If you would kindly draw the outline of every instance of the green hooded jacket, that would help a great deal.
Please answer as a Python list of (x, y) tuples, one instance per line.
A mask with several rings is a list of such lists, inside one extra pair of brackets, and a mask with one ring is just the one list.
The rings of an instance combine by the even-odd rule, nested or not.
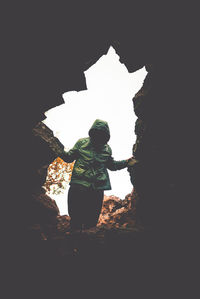
[[(107, 169), (115, 171), (125, 168), (128, 164), (127, 160), (115, 161), (112, 156), (112, 151), (110, 147), (107, 143), (97, 150), (93, 145), (90, 137), (86, 137), (78, 140), (72, 149), (67, 152), (65, 150), (60, 157), (65, 161), (69, 163), (76, 160), (73, 170), (71, 179), (70, 184), (79, 184), (86, 187), (91, 187), (96, 190), (110, 190), (111, 186), (109, 177)], [(107, 122), (99, 119), (96, 119), (89, 131), (90, 136), (91, 131), (95, 129), (104, 131), (109, 139), (110, 135), (109, 127)]]

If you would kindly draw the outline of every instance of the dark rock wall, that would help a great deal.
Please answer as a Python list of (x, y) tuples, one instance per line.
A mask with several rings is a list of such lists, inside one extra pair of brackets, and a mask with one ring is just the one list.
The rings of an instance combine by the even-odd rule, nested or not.
[(193, 141), (187, 142), (193, 134), (192, 122), (188, 102), (188, 99), (192, 105), (193, 84), (195, 83), (189, 78), (190, 68), (185, 61), (183, 61), (180, 53), (184, 51), (182, 47), (179, 43), (174, 43), (175, 49), (179, 48), (178, 55), (174, 55), (172, 61), (164, 61), (161, 63), (156, 57), (151, 65), (146, 65), (148, 74), (141, 89), (133, 99), (134, 110), (137, 117), (135, 128), (135, 132), (137, 136), (137, 141), (133, 148), (133, 153), (139, 162), (134, 169), (130, 170), (132, 181), (139, 195), (138, 212), (142, 219), (143, 223), (153, 225), (156, 229), (170, 228), (173, 230), (176, 228), (182, 229), (192, 220), (189, 215), (190, 211), (195, 214), (195, 205), (197, 208), (197, 202), (191, 194), (191, 187), (192, 178), (195, 173), (191, 160), (193, 154), (191, 151), (194, 146)]
[[(124, 4), (98, 4), (87, 6), (84, 1), (81, 5), (71, 4), (32, 3), (20, 5), (16, 2), (11, 6), (4, 6), (5, 27), (6, 31), (2, 57), (4, 61), (2, 67), (6, 81), (4, 101), (8, 104), (6, 115), (14, 124), (9, 131), (12, 142), (12, 146), (6, 146), (12, 150), (9, 155), (13, 157), (13, 145), (15, 143), (14, 159), (17, 163), (18, 172), (13, 189), (19, 191), (17, 206), (21, 216), (26, 214), (30, 192), (34, 186), (36, 166), (41, 167), (43, 163), (40, 152), (44, 152), (44, 148), (48, 148), (47, 144), (33, 135), (32, 130), (38, 122), (44, 119), (44, 112), (51, 108), (63, 103), (62, 94), (67, 91), (87, 89), (83, 71), (90, 66), (113, 45), (120, 56), (120, 60), (132, 72), (146, 65), (148, 74), (143, 87), (134, 99), (134, 109), (138, 119), (136, 124), (137, 144), (134, 148), (139, 163), (134, 171), (135, 175), (131, 178), (140, 197), (139, 211), (144, 222), (154, 224), (169, 222), (169, 218), (182, 224), (186, 214), (187, 201), (185, 199), (190, 184), (191, 174), (191, 165), (188, 158), (192, 152), (195, 113), (198, 101), (198, 83), (196, 75), (198, 56), (197, 35), (198, 27), (195, 7), (165, 5), (153, 7), (150, 3), (143, 5), (133, 0), (131, 7)], [(191, 197), (192, 206), (191, 213), (196, 210), (196, 200)], [(23, 196), (21, 191), (23, 185)]]

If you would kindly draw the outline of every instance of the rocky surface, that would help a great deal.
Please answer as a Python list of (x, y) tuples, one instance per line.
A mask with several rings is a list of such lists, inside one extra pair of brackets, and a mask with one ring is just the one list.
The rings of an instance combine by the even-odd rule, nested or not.
[[(39, 121), (32, 129), (32, 131), (29, 137), (30, 138), (31, 150), (33, 153), (29, 162), (29, 167), (26, 172), (27, 176), (30, 176), (31, 180), (27, 181), (27, 185), (25, 186), (31, 194), (38, 194), (41, 192), (41, 188), (44, 184), (46, 180), (47, 173), (49, 165), (57, 158), (64, 148), (62, 144), (54, 135), (51, 129), (49, 129), (46, 125)], [(31, 196), (29, 199), (31, 204), (32, 198), (31, 200)]]
[(59, 216), (59, 210), (55, 201), (48, 196), (46, 195), (44, 190), (40, 190), (44, 192), (40, 194), (34, 194), (32, 195), (29, 207), (30, 207), (30, 211), (28, 221), (29, 224), (27, 234), (28, 234), (28, 238), (32, 239), (33, 238), (36, 240), (46, 240), (53, 236), (57, 234), (57, 219)]
[(134, 227), (136, 223), (135, 212), (136, 212), (135, 205), (135, 200), (133, 196), (133, 194), (128, 194), (124, 200), (119, 199), (118, 197), (112, 196), (104, 196), (104, 199), (102, 209), (97, 226), (99, 227), (104, 226), (108, 228), (117, 228), (124, 227), (122, 228), (129, 227)]
[(54, 153), (54, 157), (58, 157), (62, 152), (64, 148), (63, 144), (59, 141), (59, 139), (55, 137), (51, 129), (47, 127), (44, 123), (40, 122), (33, 128), (33, 135), (38, 138), (45, 142), (46, 146)]
[[(33, 219), (29, 219), (30, 223), (29, 228), (29, 235), (35, 236), (36, 239), (41, 240), (54, 240), (65, 239), (66, 236), (71, 234), (70, 231), (70, 217), (66, 215), (60, 216), (58, 208), (55, 201), (45, 194), (43, 193), (41, 194), (32, 196), (32, 214), (34, 214)], [(121, 229), (125, 232), (125, 229), (134, 229), (136, 226), (135, 208), (135, 204), (134, 191), (130, 195), (129, 193), (123, 201), (117, 197), (113, 196), (104, 196), (104, 199), (102, 209), (97, 226), (93, 228), (88, 230), (84, 230), (85, 234), (92, 234), (94, 238), (96, 234), (98, 239), (99, 232), (101, 232), (102, 242), (104, 242), (104, 233), (110, 229)]]
[[(186, 152), (183, 130), (187, 130), (183, 119), (185, 114), (179, 114), (180, 108), (184, 110), (183, 105), (178, 101), (185, 98), (186, 91), (185, 86), (180, 89), (177, 82), (176, 91), (173, 84), (178, 80), (176, 74), (181, 66), (178, 62), (173, 67), (174, 71), (172, 75), (171, 70), (172, 66), (167, 62), (163, 62), (162, 68), (158, 63), (152, 64), (146, 66), (148, 73), (140, 90), (133, 98), (134, 111), (138, 118), (135, 127), (135, 131), (137, 138), (135, 145), (133, 147), (133, 154), (139, 162), (135, 167), (129, 168), (131, 180), (139, 196), (137, 211), (138, 215), (143, 223), (147, 225), (153, 225), (155, 229), (163, 229), (169, 226), (168, 219), (171, 218), (171, 227), (177, 226), (177, 215), (184, 226), (184, 218), (187, 214), (186, 205), (187, 200), (180, 186), (185, 180), (186, 167), (188, 167), (187, 162), (183, 165), (184, 157), (186, 157)], [(173, 206), (173, 210), (169, 204), (169, 199)], [(182, 77), (183, 83), (186, 77)], [(165, 71), (162, 71), (163, 67)], [(180, 206), (182, 211), (180, 212)]]

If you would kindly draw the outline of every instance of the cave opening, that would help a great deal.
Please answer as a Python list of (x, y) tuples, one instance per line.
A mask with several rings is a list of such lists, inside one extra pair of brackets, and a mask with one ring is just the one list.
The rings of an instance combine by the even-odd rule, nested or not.
[[(85, 1), (71, 10), (66, 1), (65, 6), (39, 2), (32, 5), (21, 5), (17, 1), (15, 6), (9, 5), (5, 12), (5, 43), (3, 40), (3, 66), (5, 94), (2, 98), (2, 105), (6, 105), (3, 131), (9, 127), (3, 147), (7, 152), (3, 159), (7, 163), (13, 159), (20, 163), (19, 172), (14, 177), (14, 186), (9, 183), (9, 188), (4, 187), (6, 198), (2, 197), (2, 203), (9, 203), (9, 209), (2, 208), (6, 238), (2, 257), (6, 264), (4, 276), (8, 278), (10, 286), (22, 287), (22, 291), (38, 290), (37, 295), (42, 293), (36, 284), (43, 285), (45, 293), (55, 284), (53, 273), (65, 287), (65, 293), (70, 293), (69, 286), (80, 291), (95, 288), (105, 296), (107, 287), (114, 298), (115, 294), (122, 293), (124, 298), (127, 289), (136, 294), (137, 282), (140, 290), (149, 296), (155, 285), (155, 292), (161, 286), (161, 292), (181, 293), (191, 284), (187, 291), (191, 293), (197, 280), (195, 276), (199, 256), (198, 249), (198, 196), (195, 172), (197, 164), (196, 153), (197, 133), (196, 116), (198, 109), (198, 44), (198, 10), (193, 4), (163, 5), (144, 4), (140, 1), (131, 1), (133, 8), (124, 1), (117, 5), (110, 5), (99, 2), (99, 6), (93, 5), (88, 8)], [(40, 183), (37, 174), (40, 167), (49, 163), (50, 152), (48, 145), (34, 137), (31, 130), (44, 116), (44, 111), (62, 104), (61, 94), (67, 90), (80, 90), (86, 88), (82, 73), (86, 62), (103, 52), (113, 39), (120, 43), (120, 53), (127, 62), (127, 66), (135, 70), (145, 65), (148, 70), (148, 75), (145, 86), (135, 102), (135, 112), (138, 117), (138, 133), (141, 143), (138, 158), (144, 165), (137, 174), (138, 194), (142, 204), (138, 214), (143, 216), (144, 224), (152, 224), (153, 238), (151, 231), (145, 227), (145, 234), (136, 238), (132, 233), (123, 233), (106, 231), (104, 240), (96, 244), (91, 242), (92, 236), (88, 235), (88, 243), (79, 255), (73, 251), (74, 237), (69, 238), (63, 232), (62, 242), (50, 242), (40, 245), (38, 240), (43, 240), (42, 231), (48, 240), (58, 240), (58, 230), (51, 235), (50, 229), (56, 222), (60, 225), (65, 220), (54, 213), (52, 217), (49, 210), (41, 206)], [(134, 143), (134, 116), (132, 104), (130, 99), (132, 117), (129, 126), (132, 127), (131, 148)], [(6, 167), (9, 177), (13, 176), (10, 170), (14, 170), (12, 162), (12, 167)], [(74, 270), (73, 265), (80, 265), (81, 272)], [(112, 105), (110, 114), (118, 114)], [(69, 92), (68, 94), (85, 94), (86, 92)], [(24, 272), (25, 280), (21, 279), (20, 272)], [(67, 198), (64, 197), (62, 203), (67, 204)], [(87, 271), (93, 279), (88, 279)], [(111, 179), (114, 194), (114, 181)], [(47, 276), (48, 284), (43, 283)], [(100, 234), (95, 235), (98, 242)], [(85, 241), (85, 235), (79, 238)], [(59, 267), (64, 260), (64, 267)], [(12, 258), (16, 256), (17, 264)], [(11, 284), (12, 276), (15, 283)], [(11, 140), (11, 146), (6, 142)], [(102, 265), (100, 270), (97, 263)], [(68, 142), (65, 147), (71, 146)], [(116, 158), (119, 152), (117, 147)], [(122, 174), (117, 175), (122, 178)]]
[[(83, 73), (86, 78), (87, 90), (77, 92), (73, 91), (67, 92), (63, 94), (64, 104), (51, 109), (45, 113), (46, 117), (43, 123), (53, 131), (55, 137), (57, 137), (65, 147), (66, 151), (72, 148), (76, 141), (80, 138), (87, 137), (90, 128), (95, 119), (102, 119), (107, 121), (110, 128), (111, 136), (109, 143), (112, 149), (113, 157), (117, 160), (126, 159), (132, 157), (132, 147), (135, 142), (136, 137), (134, 131), (134, 127), (136, 119), (133, 109), (132, 99), (141, 87), (145, 78), (147, 73), (145, 67), (133, 73), (129, 73), (125, 65), (119, 61), (119, 57), (115, 51), (111, 46), (106, 54), (101, 56), (99, 60)], [(105, 196), (115, 196), (124, 199), (126, 195), (132, 191), (132, 186), (129, 175), (125, 168), (119, 172), (109, 171), (112, 189), (105, 192)], [(68, 215), (67, 196), (69, 185), (69, 173), (62, 174), (63, 184), (52, 184), (47, 194), (56, 201), (61, 215)], [(63, 165), (61, 165), (59, 171), (62, 173)]]

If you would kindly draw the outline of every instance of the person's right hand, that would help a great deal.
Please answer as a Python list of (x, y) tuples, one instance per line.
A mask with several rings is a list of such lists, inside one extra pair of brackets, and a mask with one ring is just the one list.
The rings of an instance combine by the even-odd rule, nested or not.
[(128, 166), (134, 166), (138, 161), (134, 158), (132, 158), (128, 160)]

